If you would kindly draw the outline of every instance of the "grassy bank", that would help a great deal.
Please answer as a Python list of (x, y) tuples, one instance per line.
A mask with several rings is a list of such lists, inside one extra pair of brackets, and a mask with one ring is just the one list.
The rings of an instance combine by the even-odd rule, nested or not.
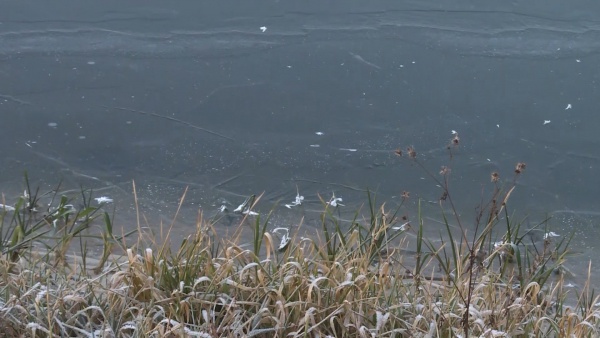
[[(598, 336), (598, 301), (588, 282), (575, 296), (573, 304), (566, 306), (567, 288), (561, 271), (568, 252), (568, 238), (557, 239), (547, 236), (540, 242), (529, 241), (531, 231), (545, 231), (543, 222), (534, 229), (526, 229), (513, 220), (508, 209), (510, 196), (526, 165), (519, 163), (509, 179), (503, 181), (497, 173), (492, 172), (489, 193), (476, 212), (474, 225), (465, 226), (456, 209), (449, 186), (451, 167), (443, 167), (439, 173), (430, 173), (419, 160), (415, 150), (410, 147), (405, 151), (396, 151), (400, 161), (408, 161), (425, 171), (442, 189), (439, 202), (444, 214), (445, 227), (438, 242), (424, 237), (423, 215), (418, 207), (409, 218), (402, 210), (405, 206), (390, 208), (376, 202), (372, 195), (365, 196), (365, 205), (348, 227), (341, 225), (335, 215), (337, 206), (323, 199), (322, 227), (317, 236), (305, 237), (301, 227), (274, 229), (269, 225), (269, 215), (240, 215), (240, 229), (227, 238), (219, 238), (211, 220), (199, 218), (195, 232), (180, 243), (172, 243), (167, 225), (161, 238), (140, 227), (133, 233), (117, 235), (110, 216), (101, 206), (93, 206), (91, 194), (85, 191), (76, 197), (53, 196), (49, 207), (40, 207), (40, 193), (28, 188), (16, 204), (1, 209), (0, 306), (0, 332), (7, 336), (32, 336), (145, 337), (149, 336), (238, 337), (588, 337)], [(250, 243), (240, 235), (245, 228), (253, 233)], [(248, 212), (260, 201), (259, 197), (246, 207)], [(91, 250), (98, 243), (102, 250)], [(403, 202), (411, 197), (405, 192)]]

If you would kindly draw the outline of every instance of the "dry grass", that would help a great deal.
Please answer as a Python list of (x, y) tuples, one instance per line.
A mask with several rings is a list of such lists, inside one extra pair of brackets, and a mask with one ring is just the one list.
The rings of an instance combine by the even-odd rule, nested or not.
[[(507, 209), (507, 202), (525, 165), (519, 164), (513, 180), (501, 187), (497, 174), (492, 176), (492, 190), (488, 199), (478, 210), (477, 225), (470, 232), (462, 226), (449, 190), (449, 166), (442, 170), (441, 176), (431, 175), (444, 188), (440, 204), (453, 210), (446, 220), (446, 236), (439, 246), (423, 237), (423, 217), (418, 209), (414, 222), (398, 216), (399, 207), (391, 211), (368, 197), (366, 216), (357, 217), (349, 226), (342, 227), (333, 215), (333, 208), (324, 203), (321, 234), (307, 239), (298, 233), (281, 236), (268, 228), (269, 220), (256, 216), (250, 226), (254, 234), (249, 250), (239, 235), (226, 239), (218, 237), (211, 221), (199, 221), (195, 232), (177, 246), (172, 245), (168, 233), (162, 240), (138, 227), (137, 238), (114, 236), (110, 216), (87, 204), (79, 211), (69, 208), (67, 198), (63, 198), (42, 217), (33, 212), (36, 194), (26, 194), (11, 212), (3, 211), (0, 266), (0, 331), (4, 336), (173, 337), (570, 337), (598, 337), (599, 315), (598, 302), (588, 282), (570, 306), (565, 305), (566, 289), (561, 274), (554, 275), (566, 259), (568, 240), (554, 242), (548, 237), (540, 247), (525, 242), (527, 231), (513, 221)], [(89, 233), (98, 233), (104, 250), (99, 259), (90, 259), (85, 237)], [(460, 228), (460, 236), (454, 238), (449, 219)], [(407, 160), (420, 164), (412, 146)], [(414, 239), (414, 250), (409, 251), (401, 244)], [(67, 255), (75, 246), (83, 255), (76, 257)], [(239, 226), (248, 227), (249, 215)], [(83, 199), (89, 201), (91, 196), (82, 193)]]

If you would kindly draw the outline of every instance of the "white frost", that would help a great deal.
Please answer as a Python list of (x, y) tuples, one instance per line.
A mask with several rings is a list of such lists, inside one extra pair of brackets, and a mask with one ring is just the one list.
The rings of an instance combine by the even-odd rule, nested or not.
[(409, 222), (407, 222), (399, 226), (393, 227), (392, 226), (392, 230), (396, 230), (405, 231), (409, 229), (410, 227)]
[(544, 239), (546, 239), (552, 237), (560, 237), (560, 235), (554, 232), (549, 232), (544, 235)]
[(113, 201), (114, 200), (106, 196), (102, 196), (94, 199), (100, 204), (103, 203), (112, 203)]
[(285, 204), (285, 208), (286, 207), (290, 209), (293, 207), (301, 205), (304, 200), (304, 196), (299, 195), (299, 193), (297, 193), (297, 196), (296, 196), (294, 201), (293, 202), (289, 204)]
[(266, 32), (267, 28), (266, 26), (261, 26), (260, 29), (263, 33)]
[(329, 205), (334, 207), (341, 206), (345, 206), (339, 202), (343, 202), (342, 198), (339, 198), (335, 197), (335, 194), (332, 194), (332, 197), (329, 202), (326, 203)]
[(551, 120), (544, 120), (543, 126), (544, 125), (551, 123)]
[(15, 211), (15, 208), (14, 207), (3, 204), (0, 204), (0, 209), (3, 209), (7, 211)]

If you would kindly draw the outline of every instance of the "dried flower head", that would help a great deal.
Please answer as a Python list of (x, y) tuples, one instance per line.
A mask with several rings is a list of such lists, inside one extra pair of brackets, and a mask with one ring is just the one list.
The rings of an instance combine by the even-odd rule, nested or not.
[(394, 151), (395, 155), (400, 156), (401, 158), (402, 154), (402, 150), (398, 148), (399, 149), (397, 149)]
[(440, 201), (446, 201), (446, 200), (448, 196), (448, 192), (446, 191), (444, 191), (441, 196), (440, 199)]
[(447, 149), (450, 149), (451, 147), (455, 147), (459, 145), (460, 141), (460, 138), (457, 132), (453, 130), (452, 132), (453, 136), (454, 137), (450, 140), (450, 144), (447, 147)]
[(442, 166), (440, 170), (440, 175), (445, 176), (449, 174), (451, 170), (451, 169), (445, 166)]
[(525, 171), (526, 165), (526, 164), (522, 162), (518, 162), (515, 169), (515, 173), (520, 174), (524, 169)]
[(408, 147), (407, 148), (407, 152), (410, 158), (415, 159), (417, 155), (416, 151), (415, 151), (414, 147), (410, 146)]
[(401, 195), (401, 198), (404, 200), (409, 198), (410, 196), (410, 192), (407, 191), (403, 191)]
[(498, 173), (496, 172), (492, 172), (491, 175), (491, 182), (496, 183), (494, 182), (498, 182), (500, 178)]

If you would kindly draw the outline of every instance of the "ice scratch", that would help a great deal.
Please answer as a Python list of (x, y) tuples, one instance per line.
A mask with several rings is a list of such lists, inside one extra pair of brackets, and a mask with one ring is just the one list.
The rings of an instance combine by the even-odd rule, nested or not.
[(22, 105), (31, 105), (31, 103), (27, 101), (22, 100), (10, 95), (0, 94), (0, 99), (4, 99), (6, 101), (10, 101), (18, 103)]
[(362, 63), (366, 65), (374, 68), (379, 70), (383, 69), (381, 67), (375, 64), (365, 60), (363, 57), (357, 54), (355, 54), (351, 52), (348, 53), (353, 57), (353, 58)]

